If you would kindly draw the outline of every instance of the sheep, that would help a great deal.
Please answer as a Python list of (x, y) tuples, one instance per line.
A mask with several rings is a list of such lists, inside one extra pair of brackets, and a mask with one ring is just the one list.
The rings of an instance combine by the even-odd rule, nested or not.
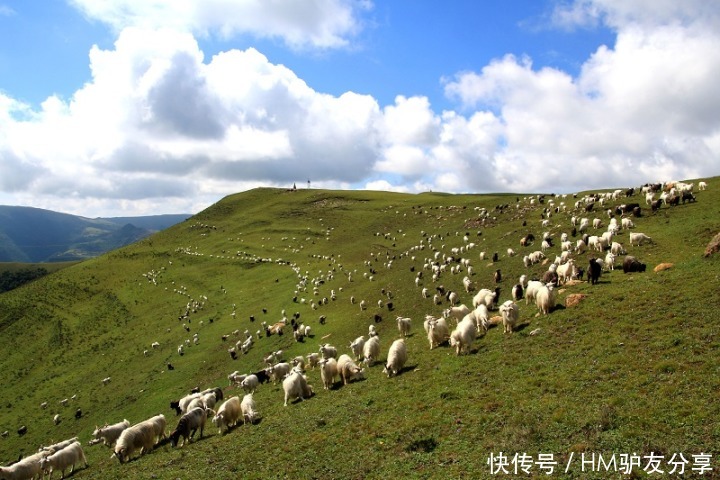
[[(230, 427), (235, 426), (242, 412), (240, 400), (238, 396), (233, 396), (228, 399), (222, 404), (213, 417), (212, 422), (218, 429), (218, 433), (221, 434), (226, 433)], [(252, 395), (251, 393), (247, 395)]]
[(640, 262), (633, 256), (626, 256), (623, 262), (623, 273), (636, 272), (642, 272), (646, 271), (646, 265)]
[(41, 466), (41, 462), (44, 458), (46, 454), (45, 452), (29, 456), (14, 464), (8, 467), (0, 466), (0, 477), (4, 480), (21, 480), (38, 478), (42, 477), (43, 473)]
[(353, 342), (350, 343), (350, 348), (356, 360), (360, 360), (362, 357), (363, 349), (365, 342), (365, 338), (362, 336), (356, 338)]
[(363, 350), (363, 355), (365, 363), (369, 366), (372, 366), (379, 355), (380, 351), (380, 345), (378, 336), (371, 336), (365, 343)]
[(239, 371), (234, 371), (234, 372), (228, 375), (229, 386), (234, 386), (232, 385), (238, 386), (247, 376), (247, 374), (242, 374), (241, 375)]
[(653, 243), (652, 238), (643, 233), (637, 232), (631, 232), (629, 236), (630, 236), (630, 242), (631, 246), (635, 245), (639, 246), (643, 243), (648, 242)]
[(338, 369), (337, 362), (335, 358), (330, 358), (328, 359), (321, 359), (319, 362), (320, 367), (321, 379), (323, 383), (323, 388), (327, 390), (331, 389), (335, 381), (335, 379), (338, 375)]
[(556, 272), (558, 276), (558, 281), (564, 284), (575, 276), (576, 271), (575, 267), (574, 260), (570, 259), (564, 264), (557, 267)]
[(622, 255), (626, 253), (624, 248), (622, 244), (618, 242), (612, 242), (610, 247), (610, 251), (614, 256)]
[(502, 316), (503, 325), (504, 329), (504, 333), (512, 333), (515, 326), (519, 320), (519, 308), (517, 304), (510, 299), (502, 304), (499, 308), (499, 310)]
[(254, 424), (258, 416), (256, 404), (252, 392), (244, 396), (240, 406), (243, 418), (243, 424), (245, 425), (249, 422), (251, 425)]
[(274, 384), (278, 381), (282, 380), (289, 372), (290, 374), (291, 367), (289, 363), (285, 362), (281, 362), (272, 366), (268, 368), (268, 372)]
[(701, 192), (702, 191), (706, 190), (707, 186), (707, 184), (705, 181), (701, 181), (699, 182), (698, 183), (698, 188)]
[(312, 386), (308, 384), (304, 375), (294, 371), (283, 380), (283, 388), (285, 396), (284, 406), (287, 406), (288, 400), (299, 398), (303, 400), (306, 398), (310, 398), (313, 394)]
[(449, 339), (449, 330), (446, 322), (444, 318), (440, 318), (436, 319), (428, 320), (428, 328), (427, 335), (431, 350), (437, 346), (445, 342)]
[(117, 440), (124, 430), (130, 427), (130, 423), (126, 418), (121, 422), (119, 422), (112, 425), (106, 425), (102, 427), (96, 427), (92, 434), (94, 439), (98, 441), (102, 440), (103, 444), (107, 446), (112, 446)]
[(170, 407), (176, 411), (176, 415), (180, 415), (187, 412), (188, 406), (192, 401), (201, 396), (199, 393), (192, 393), (184, 397), (177, 401), (170, 401)]
[(101, 381), (103, 385), (106, 385), (110, 383), (111, 379), (111, 377), (109, 376), (107, 377), (106, 377)]
[(70, 445), (79, 440), (78, 437), (72, 437), (74, 438), (67, 439), (57, 443), (47, 446), (42, 446), (37, 452), (45, 452), (49, 455), (54, 453)]
[(599, 260), (594, 258), (589, 259), (588, 276), (588, 282), (594, 285), (598, 283), (601, 273), (602, 267)]
[(616, 256), (612, 252), (608, 252), (606, 255), (605, 260), (605, 266), (607, 270), (614, 270), (614, 264)]
[(447, 309), (443, 311), (443, 317), (446, 319), (453, 318), (456, 320), (456, 324), (460, 320), (472, 310), (464, 304)]
[(320, 354), (318, 353), (313, 352), (306, 355), (307, 363), (308, 366), (313, 369), (317, 366), (320, 359)]
[(322, 358), (337, 358), (337, 349), (333, 346), (329, 344), (321, 344), (319, 349), (320, 355), (321, 353)]
[(153, 424), (148, 419), (124, 430), (118, 438), (114, 450), (113, 456), (117, 458), (121, 464), (128, 461), (136, 450), (140, 450), (141, 455), (149, 452), (155, 446), (155, 429)]
[(353, 380), (364, 379), (365, 372), (363, 368), (359, 367), (348, 355), (342, 354), (337, 361), (337, 369), (344, 385), (347, 385), (349, 381)]
[(487, 305), (488, 309), (492, 309), (498, 297), (498, 290), (494, 291), (487, 289), (481, 289), (475, 296), (473, 299), (473, 306), (475, 309), (478, 305), (482, 304)]
[(397, 319), (397, 323), (398, 329), (401, 335), (405, 337), (409, 335), (411, 327), (411, 318), (398, 316)]
[(632, 219), (626, 217), (621, 219), (621, 225), (623, 229), (630, 229), (635, 227), (634, 223), (633, 223)]
[(489, 316), (489, 311), (486, 305), (481, 304), (472, 312), (471, 312), (473, 320), (475, 321), (478, 333), (482, 331), (484, 335), (488, 330)]
[(536, 295), (539, 288), (543, 286), (542, 282), (535, 280), (530, 280), (525, 291), (526, 306), (531, 301), (535, 301)]
[(423, 298), (429, 298), (429, 289), (425, 287), (424, 287), (421, 292), (422, 299)]
[(545, 315), (549, 314), (555, 306), (556, 302), (556, 293), (554, 285), (551, 283), (547, 283), (547, 284), (539, 288), (535, 296), (536, 304), (541, 313)]
[(75, 463), (82, 461), (87, 469), (88, 463), (79, 440), (74, 442), (74, 443), (62, 449), (57, 451), (49, 456), (44, 458), (40, 462), (40, 469), (44, 471), (49, 471), (48, 479), (52, 478), (52, 474), (54, 470), (61, 470), (61, 478), (64, 478), (65, 471), (67, 467), (71, 467), (70, 473), (74, 472)]
[(240, 386), (245, 392), (250, 393), (255, 392), (260, 383), (257, 375), (253, 374), (249, 374), (240, 382)]
[(403, 368), (407, 360), (407, 348), (403, 339), (397, 339), (392, 344), (389, 350), (385, 367), (382, 372), (387, 374), (389, 378), (399, 373)]
[(464, 351), (469, 353), (470, 348), (477, 335), (477, 329), (475, 323), (470, 320), (466, 318), (459, 322), (457, 326), (450, 336), (450, 346), (456, 348), (456, 355), (460, 355)]
[(54, 415), (53, 420), (54, 425), (59, 425), (59, 424), (61, 421), (60, 415), (59, 414), (55, 414), (57, 415)]
[(198, 429), (200, 430), (200, 438), (202, 438), (205, 424), (207, 420), (207, 409), (202, 407), (196, 407), (183, 415), (180, 419), (174, 431), (169, 436), (172, 447), (177, 447), (181, 437), (183, 441), (179, 447), (181, 447), (193, 439), (194, 436)]

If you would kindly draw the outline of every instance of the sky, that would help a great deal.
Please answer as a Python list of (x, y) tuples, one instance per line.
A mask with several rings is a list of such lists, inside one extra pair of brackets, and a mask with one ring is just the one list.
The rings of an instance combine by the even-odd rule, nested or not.
[(564, 193), (720, 175), (720, 1), (710, 0), (455, 0), (451, 2), (412, 0), (0, 0), (0, 204), (43, 208), (92, 218), (198, 212), (226, 196), (260, 186), (421, 192), (480, 193)]

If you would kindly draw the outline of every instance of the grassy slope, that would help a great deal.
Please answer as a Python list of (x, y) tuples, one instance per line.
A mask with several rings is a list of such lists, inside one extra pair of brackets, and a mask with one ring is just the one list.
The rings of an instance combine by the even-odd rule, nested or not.
[[(409, 368), (397, 378), (386, 379), (379, 364), (369, 369), (367, 380), (325, 392), (316, 370), (307, 373), (318, 394), (310, 400), (282, 407), (282, 387), (265, 385), (255, 395), (263, 421), (221, 436), (208, 427), (208, 438), (177, 451), (162, 445), (151, 454), (122, 467), (109, 459), (109, 450), (99, 445), (85, 448), (92, 467), (76, 472), (75, 478), (168, 478), (203, 475), (284, 478), (486, 477), (489, 452), (554, 453), (560, 462), (571, 452), (648, 453), (719, 453), (717, 366), (720, 297), (716, 296), (718, 258), (702, 259), (704, 246), (719, 229), (717, 177), (696, 202), (636, 219), (637, 229), (655, 238), (656, 244), (631, 248), (625, 231), (621, 243), (651, 268), (662, 261), (676, 264), (666, 272), (625, 275), (619, 270), (603, 276), (599, 286), (575, 285), (563, 293), (586, 293), (589, 297), (576, 308), (559, 308), (547, 317), (536, 317), (537, 308), (520, 303), (523, 328), (511, 336), (494, 329), (476, 343), (472, 355), (458, 358), (445, 346), (430, 352), (421, 325), (425, 313), (440, 314), (441, 308), (421, 298), (409, 267), (421, 268), (431, 249), (415, 252), (416, 262), (401, 254), (420, 242), (421, 233), (450, 235), (432, 244), (444, 252), (463, 244), (462, 234), (467, 231), (479, 246), (466, 255), (475, 267), (474, 281), (481, 287), (492, 287), (492, 271), (503, 269), (502, 301), (524, 268), (521, 259), (504, 255), (508, 246), (524, 254), (517, 240), (528, 231), (541, 234), (539, 208), (509, 209), (485, 226), (476, 225), (473, 207), (515, 203), (515, 195), (407, 195), (377, 192), (285, 191), (260, 189), (228, 197), (190, 220), (133, 245), (62, 270), (0, 298), (0, 380), (6, 386), (0, 403), (0, 430), (10, 430), (10, 436), (0, 440), (0, 458), (5, 463), (41, 444), (77, 435), (86, 443), (95, 424), (128, 419), (134, 423), (162, 411), (172, 429), (177, 421), (167, 404), (193, 387), (226, 386), (228, 372), (257, 370), (265, 353), (282, 348), (288, 358), (316, 350), (322, 336), (346, 353), (349, 341), (366, 332), (375, 312), (384, 316), (379, 326), (383, 359), (396, 332), (395, 315), (412, 316), (414, 334), (408, 338)], [(314, 329), (315, 339), (296, 345), (290, 335), (262, 338), (248, 354), (232, 362), (220, 337), (238, 328), (256, 330), (261, 320), (278, 321), (281, 309), (298, 313)], [(292, 303), (297, 274), (277, 258), (292, 262), (311, 277), (326, 275), (319, 297), (300, 292), (309, 302), (342, 288), (337, 300), (312, 312), (308, 304)], [(202, 340), (179, 358), (176, 346), (189, 336), (177, 319), (190, 299), (201, 300), (207, 295), (203, 308), (191, 314), (190, 327)], [(552, 216), (552, 233), (569, 232), (569, 213)], [(382, 289), (394, 292), (394, 312), (377, 309)], [(440, 282), (462, 292), (462, 275), (445, 274)], [(478, 259), (480, 250), (501, 253), (496, 265)], [(363, 312), (349, 301), (350, 294), (372, 305)], [(363, 278), (367, 259), (377, 271), (372, 282)], [(65, 409), (57, 402), (74, 394), (79, 398)], [(21, 423), (30, 427), (24, 438), (13, 433)], [(52, 416), (59, 411), (65, 420), (53, 427)], [(85, 412), (81, 420), (71, 418), (77, 406)], [(391, 269), (384, 268), (387, 257), (397, 256)], [(154, 340), (162, 346), (142, 356)], [(113, 382), (105, 388), (99, 380), (110, 375)], [(321, 313), (329, 319), (324, 327), (316, 321)], [(534, 266), (530, 274), (540, 275), (546, 267)], [(168, 361), (177, 369), (164, 370)], [(471, 295), (460, 295), (469, 305)]]

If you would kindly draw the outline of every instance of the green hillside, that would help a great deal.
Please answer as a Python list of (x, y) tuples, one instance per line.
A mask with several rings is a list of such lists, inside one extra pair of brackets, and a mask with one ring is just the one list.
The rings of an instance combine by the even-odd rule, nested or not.
[[(118, 478), (491, 478), (488, 456), (524, 454), (537, 461), (540, 454), (552, 454), (557, 464), (553, 478), (609, 478), (608, 472), (581, 472), (580, 454), (663, 456), (663, 471), (674, 453), (683, 453), (692, 466), (693, 455), (709, 452), (716, 477), (720, 445), (718, 351), (720, 344), (720, 298), (717, 294), (719, 256), (703, 257), (705, 246), (720, 229), (718, 176), (693, 201), (651, 213), (642, 195), (616, 200), (589, 213), (573, 210), (579, 198), (517, 195), (396, 194), (386, 192), (258, 189), (230, 196), (184, 222), (133, 244), (59, 271), (0, 296), (0, 380), (4, 386), (0, 407), (0, 430), (10, 432), (0, 440), (0, 462), (6, 464), (44, 444), (78, 435), (91, 465), (74, 473), (73, 478), (111, 479)], [(476, 288), (495, 288), (492, 272), (501, 269), (501, 303), (521, 274), (541, 278), (548, 265), (523, 266), (522, 256), (539, 248), (543, 231), (552, 232), (556, 245), (546, 253), (551, 260), (560, 254), (560, 233), (572, 231), (571, 215), (603, 219), (603, 232), (609, 220), (605, 210), (623, 202), (639, 202), (644, 209), (633, 230), (651, 236), (654, 243), (631, 247), (626, 229), (617, 238), (649, 271), (623, 275), (622, 268), (603, 274), (599, 284), (578, 283), (561, 288), (557, 307), (549, 316), (537, 316), (538, 308), (519, 300), (521, 326), (511, 335), (496, 327), (475, 341), (471, 354), (458, 357), (447, 344), (431, 351), (422, 324), (425, 314), (439, 315), (449, 304), (436, 305), (421, 296), (421, 286), (458, 291), (462, 302), (472, 306), (472, 294), (463, 290), (464, 271), (453, 275), (448, 268), (434, 284), (425, 261), (463, 247), (458, 257), (470, 259)], [(246, 374), (261, 369), (264, 355), (282, 348), (286, 360), (315, 351), (324, 341), (349, 354), (349, 343), (375, 323), (381, 340), (381, 360), (397, 335), (396, 316), (412, 317), (408, 364), (399, 376), (387, 379), (380, 363), (366, 369), (366, 380), (324, 391), (318, 370), (306, 371), (315, 397), (283, 407), (282, 385), (262, 384), (254, 396), (262, 419), (221, 436), (209, 422), (203, 439), (175, 450), (168, 443), (122, 466), (103, 445), (88, 446), (94, 426), (128, 419), (132, 424), (163, 412), (171, 432), (178, 419), (168, 405), (194, 388), (224, 387), (226, 396), (244, 394), (228, 384), (227, 375), (236, 370)], [(288, 327), (285, 335), (261, 336), (248, 353), (233, 361), (227, 351), (238, 339), (233, 330), (256, 332), (262, 322), (279, 322), (282, 309), (311, 326), (315, 337), (296, 344)], [(200, 341), (178, 356), (177, 347), (196, 332)], [(574, 292), (588, 295), (575, 307), (565, 307), (565, 298)], [(531, 231), (537, 239), (530, 247), (520, 247), (519, 239)], [(543, 208), (555, 209), (546, 228), (541, 227)], [(334, 289), (338, 298), (312, 309)], [(656, 274), (652, 268), (664, 261), (675, 265)], [(578, 264), (586, 268), (590, 253), (575, 256)], [(419, 270), (425, 273), (420, 287), (413, 282)], [(298, 287), (301, 277), (307, 277), (307, 292)], [(530, 474), (545, 477), (536, 463)], [(27, 435), (17, 435), (19, 425), (27, 425)], [(634, 472), (642, 478), (646, 460)], [(58, 412), (63, 419), (57, 427), (52, 420)], [(357, 305), (362, 299), (370, 304), (364, 311)], [(519, 255), (507, 257), (509, 246)]]

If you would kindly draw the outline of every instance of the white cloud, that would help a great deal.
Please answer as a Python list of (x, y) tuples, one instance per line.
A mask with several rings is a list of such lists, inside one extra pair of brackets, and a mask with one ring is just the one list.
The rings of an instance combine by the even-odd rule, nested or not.
[(372, 7), (370, 1), (342, 0), (316, 0), (309, 2), (305, 0), (182, 0), (105, 0), (101, 2), (93, 0), (69, 0), (89, 18), (99, 20), (112, 26), (119, 32), (127, 27), (140, 27), (144, 29), (170, 28), (203, 36), (215, 32), (226, 38), (245, 33), (260, 37), (279, 38), (292, 48), (334, 48), (346, 46), (349, 39), (362, 29), (359, 13)]

